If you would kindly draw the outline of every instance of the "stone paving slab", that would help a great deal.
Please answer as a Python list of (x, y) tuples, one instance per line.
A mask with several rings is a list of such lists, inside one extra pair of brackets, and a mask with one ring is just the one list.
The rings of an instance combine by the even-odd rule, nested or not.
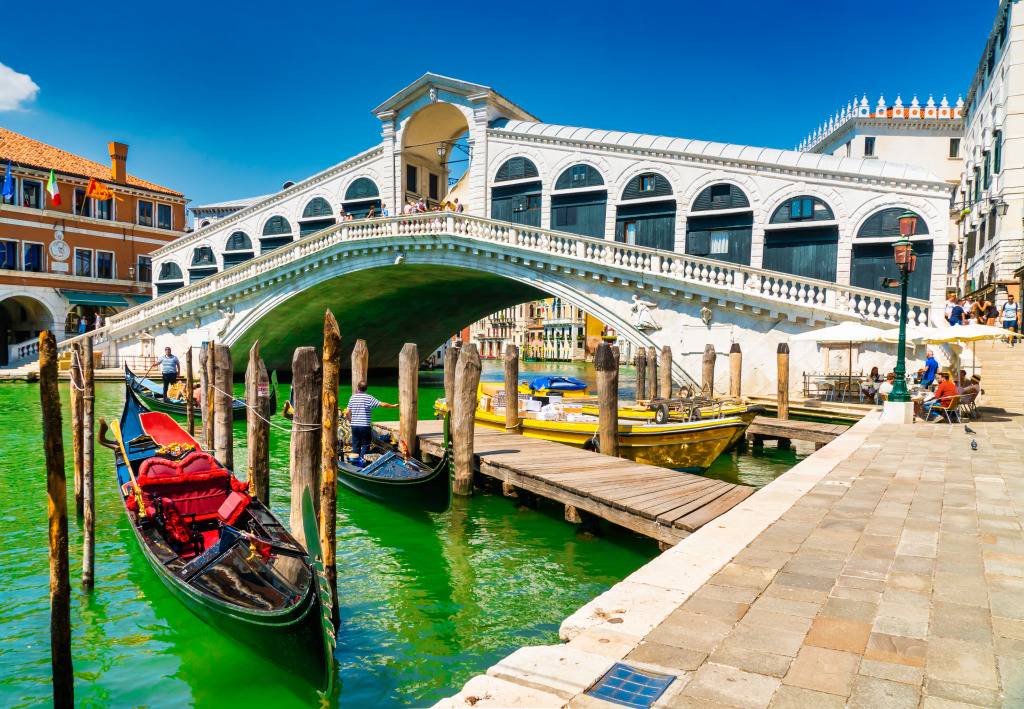
[(582, 693), (616, 660), (674, 675), (676, 679), (656, 706), (669, 708), (910, 707), (1024, 707), (1024, 447), (1024, 416), (996, 412), (970, 423), (976, 434), (966, 435), (962, 426), (923, 424), (882, 426), (866, 420), (725, 515), (659, 557), (567, 619), (560, 632), (569, 645), (522, 649), (489, 672), (509, 682), (513, 700), (516, 685), (566, 699), (569, 707), (607, 707)]

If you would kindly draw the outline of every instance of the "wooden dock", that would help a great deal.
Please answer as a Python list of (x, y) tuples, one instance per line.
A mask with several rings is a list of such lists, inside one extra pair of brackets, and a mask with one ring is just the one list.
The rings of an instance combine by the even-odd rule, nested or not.
[[(527, 492), (566, 505), (567, 520), (579, 513), (587, 513), (671, 545), (676, 543), (741, 502), (754, 492), (754, 488), (719, 481), (586, 451), (559, 443), (491, 430), (477, 426), (474, 437), (475, 466), (477, 471)], [(418, 436), (422, 450), (437, 457), (443, 453), (441, 421), (418, 421)], [(379, 429), (397, 432), (398, 422), (377, 424)]]
[(746, 436), (757, 445), (765, 440), (776, 440), (783, 441), (800, 440), (809, 441), (819, 444), (827, 444), (849, 429), (847, 425), (795, 420), (781, 420), (774, 418), (762, 416), (757, 416), (747, 429)]

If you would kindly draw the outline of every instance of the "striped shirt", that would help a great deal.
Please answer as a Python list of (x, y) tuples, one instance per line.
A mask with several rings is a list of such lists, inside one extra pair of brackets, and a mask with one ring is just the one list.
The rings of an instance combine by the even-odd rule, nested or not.
[(361, 426), (367, 427), (371, 425), (371, 410), (379, 406), (380, 402), (372, 396), (364, 392), (357, 392), (351, 396), (347, 408), (350, 413), (352, 427)]

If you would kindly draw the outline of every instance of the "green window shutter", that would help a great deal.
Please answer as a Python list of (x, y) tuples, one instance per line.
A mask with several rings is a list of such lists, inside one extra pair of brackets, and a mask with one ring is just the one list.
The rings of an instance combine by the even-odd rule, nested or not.
[(181, 270), (178, 265), (172, 262), (166, 262), (161, 265), (159, 280), (183, 280), (183, 275)]
[(710, 248), (710, 231), (696, 231), (687, 234), (687, 253), (691, 255), (702, 256), (708, 255)]
[[(863, 224), (857, 233), (857, 238), (895, 238), (900, 237), (899, 218), (907, 209), (897, 207), (881, 210), (871, 215)], [(927, 224), (923, 218), (915, 213), (917, 219), (915, 235), (928, 235), (929, 231)]]
[(524, 157), (514, 157), (503, 163), (497, 172), (495, 178), (495, 182), (533, 178), (538, 177), (539, 173), (535, 163)]
[(365, 177), (361, 177), (354, 181), (346, 191), (344, 201), (357, 200), (365, 200), (374, 198), (379, 196), (379, 191), (376, 184), (370, 179)]
[(315, 197), (306, 205), (301, 218), (309, 218), (327, 216), (333, 215), (333, 211), (329, 203), (324, 199), (320, 197)]
[(226, 251), (247, 251), (252, 250), (252, 243), (249, 237), (243, 232), (237, 231), (232, 233), (227, 242)]
[(994, 173), (998, 175), (1001, 171), (1002, 131), (996, 131), (994, 135), (994, 148), (993, 169)]
[(734, 185), (726, 184), (717, 184), (703, 189), (694, 202), (692, 211), (705, 211), (717, 209), (733, 209), (746, 208), (750, 206), (748, 198), (743, 191)]
[(263, 229), (263, 235), (266, 236), (288, 234), (292, 233), (292, 228), (289, 222), (283, 216), (275, 216), (268, 220)]
[(200, 266), (215, 265), (216, 263), (212, 248), (207, 246), (202, 247), (196, 247), (194, 250), (191, 265), (192, 267)]
[[(622, 200), (627, 200), (672, 195), (672, 188), (670, 182), (664, 177), (656, 173), (645, 173), (634, 178), (627, 184), (623, 191)], [(643, 178), (652, 176), (655, 178), (655, 185), (653, 190), (641, 191)]]

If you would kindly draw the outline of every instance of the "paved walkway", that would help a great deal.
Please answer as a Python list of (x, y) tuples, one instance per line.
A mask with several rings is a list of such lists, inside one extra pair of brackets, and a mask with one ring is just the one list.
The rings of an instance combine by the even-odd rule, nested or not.
[[(563, 706), (611, 709), (616, 706), (582, 693), (616, 661), (677, 676), (655, 707), (687, 709), (840, 707), (953, 709), (967, 706), (1024, 707), (1024, 443), (1024, 416), (987, 414), (967, 435), (962, 426), (932, 425), (884, 426), (865, 422), (757, 494), (742, 506), (691, 536), (567, 620), (561, 631), (568, 645), (518, 650), (441, 706)], [(777, 502), (781, 513), (746, 538), (734, 528), (752, 523)], [(709, 572), (706, 556), (729, 554)]]

